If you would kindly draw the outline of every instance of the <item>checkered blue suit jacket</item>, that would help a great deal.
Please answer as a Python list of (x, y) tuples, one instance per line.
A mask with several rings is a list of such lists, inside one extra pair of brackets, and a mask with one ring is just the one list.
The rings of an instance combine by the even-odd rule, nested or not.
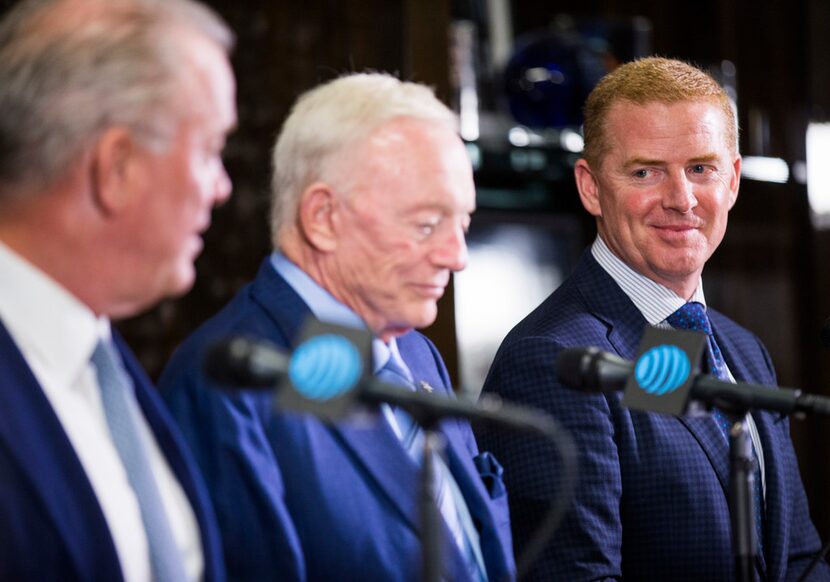
[[(734, 581), (728, 501), (728, 445), (711, 417), (686, 418), (631, 411), (621, 405), (621, 394), (591, 395), (570, 390), (558, 382), (554, 363), (560, 350), (567, 347), (594, 346), (627, 359), (635, 359), (646, 321), (621, 289), (586, 250), (574, 272), (563, 285), (509, 333), (498, 352), (483, 389), (510, 401), (537, 407), (553, 415), (572, 432), (580, 448), (581, 478), (576, 497), (567, 517), (532, 573), (531, 580), (585, 580)], [(821, 545), (811, 522), (786, 420), (765, 412), (753, 412), (765, 454), (766, 502), (764, 553), (756, 563), (762, 580), (795, 580)], [(479, 445), (492, 451), (504, 464), (517, 555), (534, 529), (550, 497), (557, 493), (558, 466), (554, 451), (545, 444), (528, 438), (496, 431), (478, 433)], [(710, 308), (713, 333), (736, 380), (774, 386), (775, 377), (770, 357), (757, 337)], [(810, 580), (830, 580), (825, 563)]]

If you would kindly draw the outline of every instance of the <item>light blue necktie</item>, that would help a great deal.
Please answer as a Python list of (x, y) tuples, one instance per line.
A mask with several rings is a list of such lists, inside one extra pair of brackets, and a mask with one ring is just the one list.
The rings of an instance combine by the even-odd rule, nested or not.
[(153, 578), (156, 582), (181, 582), (186, 580), (183, 562), (170, 527), (159, 491), (152, 472), (145, 444), (139, 430), (140, 409), (136, 399), (132, 380), (124, 369), (119, 355), (111, 342), (100, 340), (91, 359), (96, 369), (105, 414), (112, 438), (127, 474), (130, 484), (138, 500), (148, 542)]
[[(706, 351), (710, 372), (721, 380), (731, 382), (722, 354), (715, 340), (709, 319), (703, 305), (698, 302), (688, 302), (667, 318), (667, 322), (675, 328), (703, 332), (707, 335), (708, 347)], [(763, 549), (763, 497), (760, 467), (756, 466), (753, 495), (756, 532), (760, 548)], [(734, 416), (715, 408), (712, 415), (728, 442), (729, 430), (736, 420)], [(758, 459), (753, 446), (753, 455)]]
[[(436, 487), (437, 494), (436, 503), (455, 541), (465, 559), (472, 580), (481, 581), (487, 580), (483, 564), (473, 546), (473, 538), (478, 544), (478, 534), (473, 529), (472, 520), (466, 507), (461, 510), (455, 500), (454, 489), (461, 500), (463, 499), (448, 467), (442, 459), (437, 458), (435, 475), (437, 480)], [(421, 467), (424, 442), (424, 434), (422, 429), (407, 412), (398, 407), (393, 407), (394, 415), (401, 433), (400, 438), (402, 445), (416, 464)], [(403, 364), (397, 362), (394, 354), (390, 354), (388, 361), (377, 373), (378, 378), (386, 382), (415, 391), (408, 372), (403, 368)]]

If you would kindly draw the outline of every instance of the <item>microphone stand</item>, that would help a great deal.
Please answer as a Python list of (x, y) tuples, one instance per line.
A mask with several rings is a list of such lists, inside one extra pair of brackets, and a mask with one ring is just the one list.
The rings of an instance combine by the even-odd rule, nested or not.
[(434, 427), (433, 422), (421, 427), (424, 433), (424, 440), (420, 481), (420, 504), (422, 559), (421, 582), (440, 582), (443, 561), (442, 518), (437, 502), (438, 496), (437, 461), (443, 457), (446, 443), (444, 437)]
[[(547, 546), (553, 533), (561, 522), (570, 505), (578, 480), (577, 448), (571, 436), (549, 416), (540, 412), (510, 407), (503, 404), (499, 398), (489, 395), (479, 397), (477, 409), (473, 412), (469, 410), (469, 404), (448, 398), (444, 403), (444, 410), (437, 410), (410, 396), (415, 392), (399, 391), (395, 405), (401, 406), (408, 400), (406, 410), (421, 427), (424, 433), (424, 446), (420, 482), (420, 499), (422, 562), (421, 582), (440, 582), (444, 557), (443, 530), (443, 518), (437, 505), (435, 470), (439, 456), (443, 456), (445, 436), (437, 430), (438, 423), (445, 418), (455, 416), (467, 416), (471, 423), (513, 428), (536, 434), (551, 443), (556, 449), (561, 459), (560, 494), (554, 498), (516, 563), (516, 580), (522, 579), (529, 571), (531, 566), (539, 555)], [(466, 414), (453, 414), (455, 408)], [(504, 582), (509, 579), (511, 575), (505, 574)]]
[(755, 582), (755, 562), (758, 544), (755, 521), (753, 497), (756, 461), (753, 457), (751, 440), (748, 433), (745, 420), (741, 419), (735, 422), (729, 431), (730, 457), (730, 472), (729, 491), (730, 517), (733, 551), (735, 559), (736, 577), (737, 582)]

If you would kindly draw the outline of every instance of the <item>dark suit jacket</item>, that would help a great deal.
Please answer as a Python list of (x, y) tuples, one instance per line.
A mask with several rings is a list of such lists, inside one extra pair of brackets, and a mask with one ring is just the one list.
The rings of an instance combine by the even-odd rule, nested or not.
[[(311, 312), (266, 259), (256, 279), (241, 291), (222, 311), (199, 329), (174, 355), (160, 381), (163, 394), (189, 440), (206, 475), (219, 518), (230, 577), (239, 580), (359, 580), (414, 580), (418, 577), (420, 553), (417, 497), (419, 472), (382, 416), (358, 423), (329, 426), (309, 416), (274, 412), (272, 394), (251, 391), (231, 394), (206, 380), (200, 370), (203, 348), (214, 339), (240, 333), (267, 339), (289, 350), (302, 322)], [(448, 464), (466, 500), (481, 537), (481, 545), (490, 580), (498, 581), (513, 570), (506, 496), (499, 479), (487, 490), (472, 459), (478, 453), (468, 424), (451, 419), (440, 427), (447, 440)], [(450, 384), (442, 360), (432, 344), (423, 336), (412, 331), (398, 339), (399, 350), (417, 382), (426, 381), (439, 393), (450, 394)], [(445, 527), (445, 563), (448, 580), (468, 580), (462, 560)]]
[[(570, 390), (558, 382), (554, 364), (559, 351), (567, 347), (592, 346), (634, 360), (646, 322), (635, 306), (587, 250), (573, 273), (560, 288), (509, 333), (498, 352), (483, 389), (511, 401), (539, 407), (553, 415), (571, 431), (581, 449), (581, 480), (573, 507), (533, 573), (532, 579), (577, 581), (601, 579), (719, 581), (734, 580), (728, 501), (728, 445), (711, 417), (687, 418), (631, 411), (620, 404), (621, 395), (589, 395)], [(766, 504), (764, 555), (757, 563), (765, 581), (796, 580), (810, 556), (819, 550), (819, 540), (811, 522), (786, 420), (764, 412), (753, 412), (765, 456)], [(505, 480), (510, 491), (514, 538), (519, 547), (527, 539), (546, 501), (557, 492), (557, 461), (552, 451), (541, 444), (500, 432), (478, 434), (481, 446), (491, 449), (505, 464)], [(716, 311), (708, 310), (715, 337), (736, 380), (772, 385), (776, 380), (769, 355), (757, 338)], [(810, 579), (830, 580), (826, 566)]]
[[(101, 508), (79, 460), (45, 394), (4, 326), (0, 323), (0, 513), (0, 580), (118, 581), (123, 578), (115, 547)], [(150, 382), (120, 337), (115, 335), (114, 339), (134, 383), (139, 404), (161, 449), (190, 502), (199, 525), (204, 555), (206, 580), (224, 580), (224, 567), (215, 519), (206, 490), (191, 458)]]

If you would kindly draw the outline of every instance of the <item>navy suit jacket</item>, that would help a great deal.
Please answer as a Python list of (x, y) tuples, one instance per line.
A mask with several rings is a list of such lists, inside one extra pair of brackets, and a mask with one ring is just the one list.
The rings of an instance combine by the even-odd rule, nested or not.
[[(0, 580), (118, 581), (123, 579), (117, 553), (102, 510), (82, 466), (51, 405), (28, 365), (4, 326), (0, 323), (0, 508)], [(225, 580), (218, 530), (208, 496), (194, 463), (150, 382), (120, 337), (114, 334), (115, 341), (134, 383), (138, 402), (161, 450), (189, 500), (198, 522), (204, 555), (206, 580)]]
[[(241, 333), (269, 340), (288, 350), (310, 310), (266, 259), (256, 279), (179, 348), (159, 381), (165, 398), (196, 453), (218, 512), (229, 576), (236, 580), (357, 580), (409, 581), (417, 579), (420, 568), (418, 500), (419, 470), (382, 416), (329, 426), (310, 416), (273, 411), (273, 395), (259, 391), (227, 392), (207, 380), (200, 371), (203, 348), (214, 339)], [(451, 419), (440, 426), (447, 441), (448, 465), (460, 487), (481, 536), (481, 545), (490, 580), (499, 581), (514, 572), (505, 489), (496, 474), (483, 479), (473, 461), (478, 452), (468, 424)], [(451, 394), (447, 373), (435, 347), (422, 335), (412, 331), (398, 339), (399, 350), (417, 382), (426, 381), (439, 393)], [(448, 581), (469, 580), (460, 554), (445, 528), (445, 570)]]
[[(597, 263), (588, 250), (565, 283), (508, 334), (498, 352), (483, 389), (511, 401), (541, 408), (556, 417), (574, 436), (581, 450), (580, 483), (573, 506), (530, 577), (537, 580), (653, 580), (726, 581), (735, 580), (728, 505), (728, 445), (712, 417), (688, 418), (631, 411), (621, 405), (621, 394), (591, 395), (570, 390), (559, 383), (554, 364), (560, 349), (592, 345), (630, 360), (635, 358), (646, 323), (640, 312), (608, 274)], [(766, 512), (763, 556), (756, 563), (763, 580), (795, 580), (821, 545), (810, 519), (786, 420), (765, 412), (753, 412), (764, 452), (766, 483)], [(549, 498), (557, 493), (557, 464), (555, 454), (543, 445), (504, 433), (479, 433), (479, 444), (492, 450), (504, 463), (505, 482), (510, 490), (514, 537), (518, 546), (527, 540)], [(735, 380), (771, 385), (776, 382), (769, 354), (756, 337), (716, 311), (708, 309), (714, 334)], [(810, 580), (829, 580), (827, 565), (822, 563)]]

